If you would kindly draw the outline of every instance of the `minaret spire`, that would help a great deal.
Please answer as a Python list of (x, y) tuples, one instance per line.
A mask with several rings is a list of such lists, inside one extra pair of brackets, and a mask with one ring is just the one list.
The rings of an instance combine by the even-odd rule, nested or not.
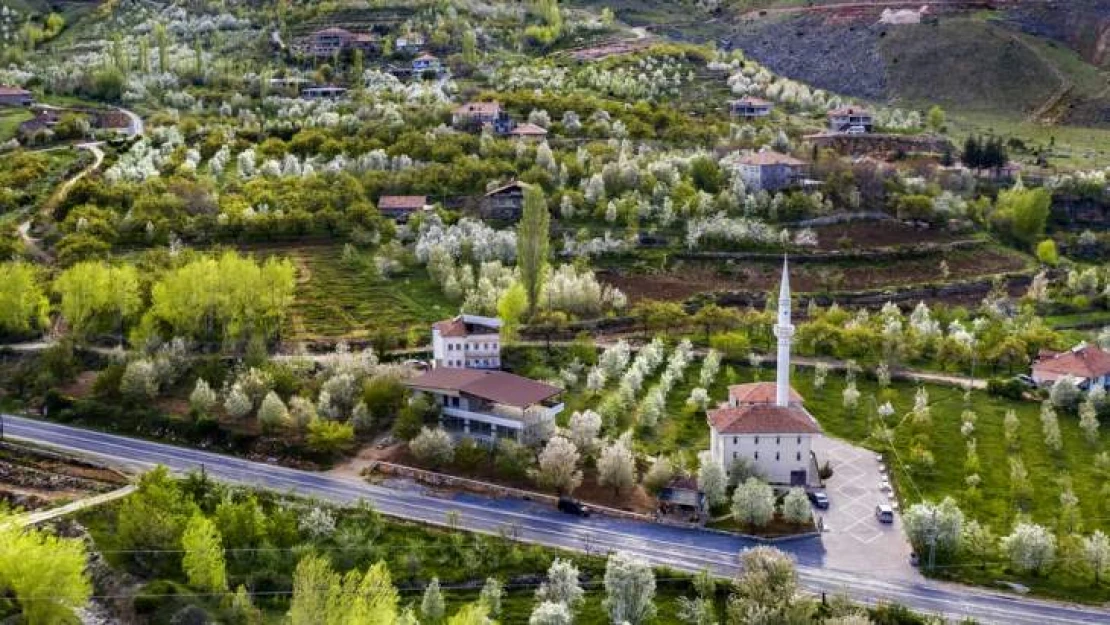
[(791, 318), (791, 295), (789, 283), (789, 272), (787, 259), (784, 254), (784, 258), (778, 305), (778, 314), (774, 332), (778, 340), (776, 394), (776, 405), (782, 407), (788, 406), (790, 399), (790, 359), (792, 339), (795, 330)]

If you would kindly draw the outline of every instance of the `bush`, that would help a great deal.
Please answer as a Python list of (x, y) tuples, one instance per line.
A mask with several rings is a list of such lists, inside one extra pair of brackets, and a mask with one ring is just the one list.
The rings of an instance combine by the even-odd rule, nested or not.
[(1018, 400), (1022, 398), (1025, 388), (1021, 381), (1015, 378), (992, 378), (988, 380), (987, 387), (988, 394), (995, 396)]
[(178, 590), (178, 584), (168, 580), (155, 580), (146, 584), (134, 599), (134, 608), (136, 613), (140, 615), (149, 615), (155, 613), (164, 605), (170, 602), (176, 601)]
[(489, 458), (489, 451), (479, 445), (472, 439), (465, 438), (457, 444), (454, 453), (454, 466), (465, 471), (471, 471), (479, 466)]
[(739, 332), (722, 333), (710, 338), (710, 346), (721, 353), (726, 359), (733, 360), (739, 360), (747, 357), (750, 350), (750, 342), (746, 334)]
[(826, 480), (830, 479), (834, 475), (834, 471), (829, 461), (827, 461), (823, 464), (819, 468), (818, 474), (821, 480)]

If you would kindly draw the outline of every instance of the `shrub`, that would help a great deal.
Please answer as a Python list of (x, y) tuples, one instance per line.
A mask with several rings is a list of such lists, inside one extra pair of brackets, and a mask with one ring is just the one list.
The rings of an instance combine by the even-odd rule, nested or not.
[(307, 443), (310, 449), (325, 456), (333, 456), (349, 449), (354, 444), (354, 429), (351, 425), (325, 419), (317, 419), (308, 425)]
[(1020, 381), (1015, 378), (992, 378), (988, 380), (987, 388), (988, 394), (1001, 397), (1017, 400), (1022, 398), (1024, 391), (1024, 386)]

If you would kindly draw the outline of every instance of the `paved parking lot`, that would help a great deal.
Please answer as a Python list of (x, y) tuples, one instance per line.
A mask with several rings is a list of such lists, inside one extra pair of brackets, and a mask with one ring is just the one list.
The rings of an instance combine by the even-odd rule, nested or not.
[(902, 579), (921, 578), (916, 569), (909, 564), (911, 549), (903, 534), (900, 513), (896, 511), (894, 524), (882, 524), (874, 517), (875, 506), (880, 503), (892, 503), (892, 499), (880, 486), (886, 477), (874, 452), (858, 447), (837, 439), (822, 437), (813, 444), (820, 465), (829, 460), (835, 473), (825, 484), (831, 506), (826, 510), (815, 510), (815, 514), (823, 518), (826, 530), (822, 536), (827, 567), (836, 569), (875, 573), (882, 577)]

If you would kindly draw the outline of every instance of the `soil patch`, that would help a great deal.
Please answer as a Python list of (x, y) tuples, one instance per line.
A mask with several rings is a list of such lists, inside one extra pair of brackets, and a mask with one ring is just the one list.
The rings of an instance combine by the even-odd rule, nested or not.
[[(938, 258), (907, 259), (888, 264), (862, 263), (816, 264), (796, 264), (791, 267), (791, 283), (795, 292), (814, 293), (837, 291), (864, 291), (941, 281), (940, 260), (946, 260), (951, 281), (1022, 270), (1027, 262), (1021, 255), (1004, 250), (980, 249), (969, 252), (953, 252)], [(653, 274), (615, 272), (602, 276), (603, 281), (622, 290), (634, 302), (642, 299), (685, 300), (699, 293), (729, 291), (765, 292), (778, 286), (782, 269), (779, 263), (680, 261), (667, 271)]]
[(868, 222), (854, 222), (812, 228), (818, 236), (818, 250), (855, 249), (866, 249), (882, 247), (892, 247), (902, 245), (916, 245), (926, 243), (946, 243), (962, 239), (944, 230), (934, 229), (921, 229), (896, 221), (870, 221)]
[(28, 448), (4, 443), (0, 449), (0, 500), (23, 510), (34, 510), (51, 506), (56, 502), (76, 499), (113, 490), (125, 484), (127, 478), (116, 471), (90, 463)]

